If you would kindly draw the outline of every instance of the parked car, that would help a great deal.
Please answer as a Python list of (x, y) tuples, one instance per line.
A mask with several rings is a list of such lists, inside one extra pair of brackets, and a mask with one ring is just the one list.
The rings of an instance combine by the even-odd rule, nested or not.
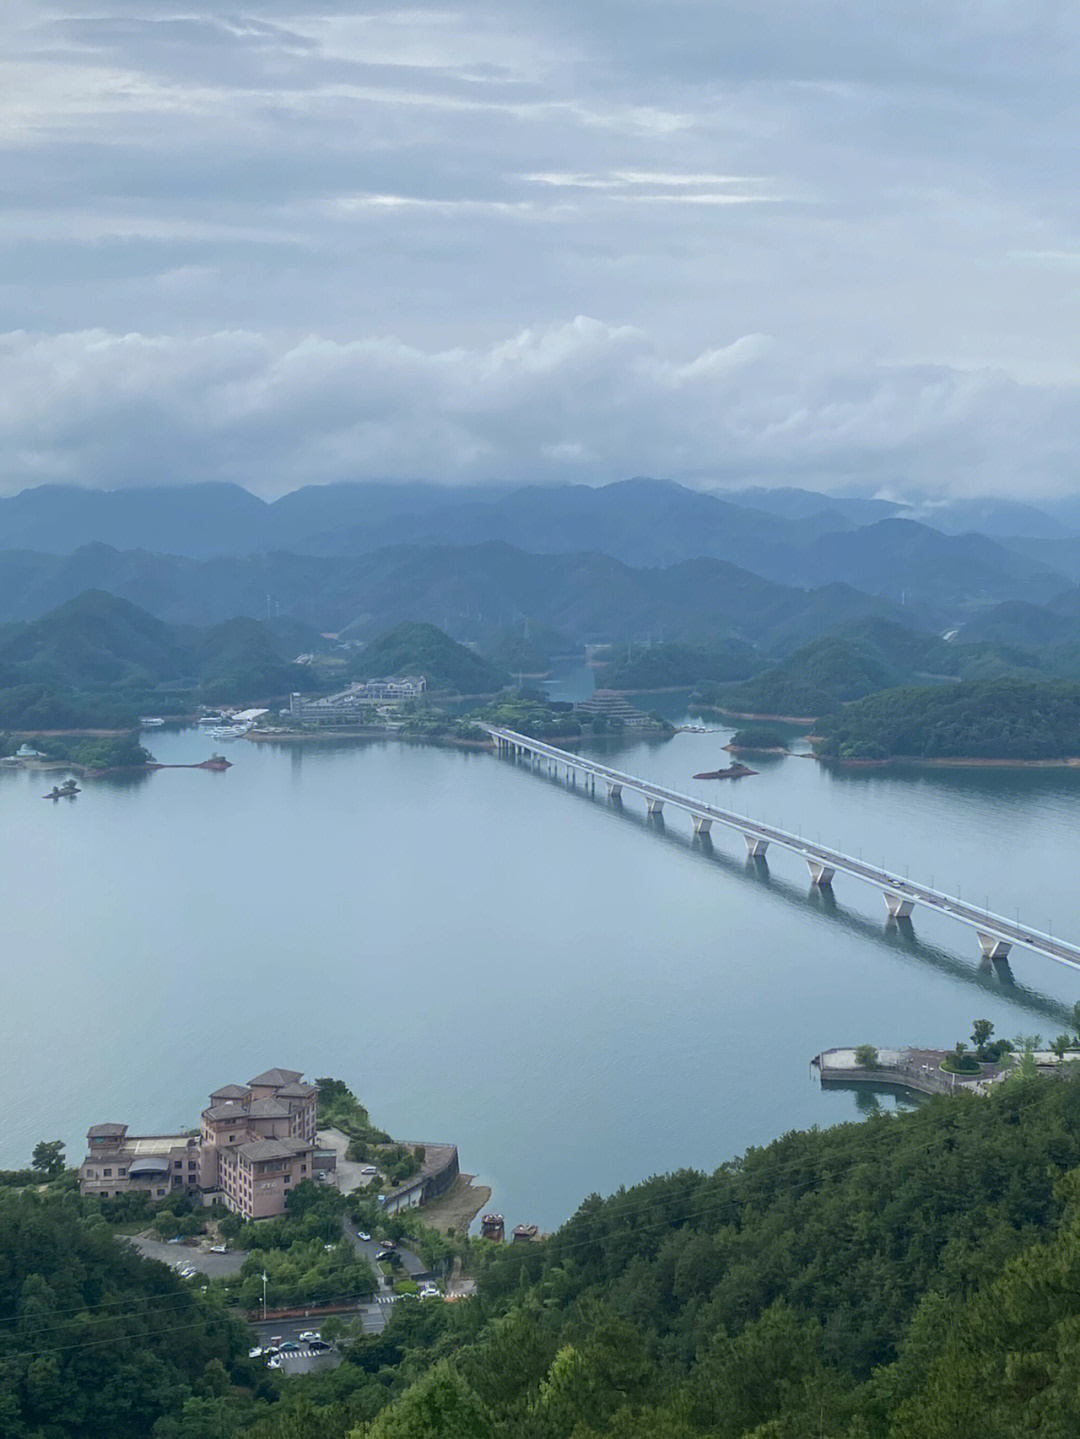
[(422, 1299), (441, 1297), (439, 1289), (434, 1284), (426, 1283), (421, 1288), (418, 1296)]
[(264, 1352), (262, 1347), (257, 1346), (249, 1349), (249, 1358), (254, 1359), (263, 1356)]
[(326, 1341), (319, 1339), (311, 1340), (309, 1346), (313, 1353), (317, 1353), (326, 1352), (332, 1349), (332, 1345)]
[(321, 1337), (319, 1331), (305, 1330), (299, 1334), (298, 1338), (300, 1342), (315, 1340), (319, 1340)]
[(210, 1253), (223, 1254), (227, 1252), (227, 1245), (223, 1243), (210, 1246)]
[(281, 1361), (279, 1356), (276, 1355), (268, 1359), (268, 1367), (271, 1368), (277, 1369), (281, 1367)]
[(280, 1344), (279, 1348), (281, 1353), (296, 1352), (301, 1346), (297, 1341), (287, 1340)]
[(361, 1174), (368, 1176), (375, 1176), (378, 1172), (377, 1166), (368, 1164), (361, 1169)]
[(370, 1242), (372, 1236), (368, 1233), (363, 1231), (358, 1231), (357, 1234), (358, 1239), (364, 1242)]

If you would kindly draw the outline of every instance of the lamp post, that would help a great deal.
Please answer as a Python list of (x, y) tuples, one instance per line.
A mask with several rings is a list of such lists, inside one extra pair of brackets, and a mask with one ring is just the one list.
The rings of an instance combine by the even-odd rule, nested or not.
[(262, 1276), (263, 1293), (262, 1297), (263, 1317), (264, 1324), (266, 1320), (267, 1300), (267, 1293), (266, 1289), (267, 1283), (267, 1275), (264, 1269)]

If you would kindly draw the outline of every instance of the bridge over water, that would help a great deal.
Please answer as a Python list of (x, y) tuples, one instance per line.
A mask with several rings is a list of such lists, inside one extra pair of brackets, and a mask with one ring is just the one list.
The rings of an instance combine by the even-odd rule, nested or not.
[(812, 885), (829, 889), (836, 874), (845, 874), (880, 889), (891, 917), (908, 919), (916, 905), (922, 905), (950, 916), (975, 930), (981, 953), (989, 959), (1004, 959), (1015, 944), (1075, 969), (1080, 969), (1080, 947), (912, 880), (774, 826), (757, 821), (510, 730), (484, 724), (500, 756), (556, 775), (564, 771), (567, 782), (595, 794), (597, 781), (606, 787), (607, 799), (620, 804), (624, 790), (644, 797), (649, 815), (661, 817), (666, 806), (689, 814), (695, 836), (708, 836), (714, 823), (741, 833), (749, 856), (763, 860), (771, 844), (801, 856), (807, 864)]

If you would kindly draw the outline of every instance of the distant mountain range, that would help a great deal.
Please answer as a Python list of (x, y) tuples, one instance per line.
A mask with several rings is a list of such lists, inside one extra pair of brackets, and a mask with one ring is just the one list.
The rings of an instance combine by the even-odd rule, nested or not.
[[(801, 490), (746, 490), (723, 495), (690, 490), (662, 480), (637, 479), (602, 486), (449, 489), (426, 483), (308, 486), (270, 504), (235, 486), (218, 484), (108, 492), (46, 486), (0, 501), (0, 549), (70, 557), (94, 544), (202, 561), (287, 555), (342, 560), (372, 557), (407, 546), (438, 548), (499, 544), (532, 554), (605, 556), (637, 569), (675, 566), (700, 559), (720, 560), (779, 584), (811, 588), (840, 583), (900, 603), (928, 606), (958, 622), (976, 608), (1011, 599), (1043, 604), (1080, 578), (1080, 540), (1066, 522), (1029, 506), (994, 501), (905, 508), (892, 501), (837, 497)], [(253, 614), (266, 615), (266, 596), (280, 587), (275, 575), (288, 562), (276, 559)], [(977, 519), (996, 534), (946, 531), (965, 528), (965, 518)], [(157, 608), (150, 592), (138, 601)]]
[(406, 619), (434, 623), (458, 639), (485, 642), (522, 620), (556, 630), (579, 642), (653, 637), (707, 645), (729, 634), (768, 646), (789, 645), (874, 617), (924, 629), (942, 624), (941, 615), (921, 605), (900, 606), (838, 583), (809, 589), (775, 583), (728, 563), (704, 557), (661, 569), (635, 568), (597, 553), (536, 555), (497, 542), (468, 547), (394, 547), (359, 557), (325, 558), (280, 554), (203, 561), (140, 551), (123, 552), (96, 543), (64, 556), (0, 551), (0, 622), (31, 620), (91, 588), (125, 598), (171, 624), (210, 625), (242, 614), (264, 619), (286, 615), (322, 630), (367, 638)]

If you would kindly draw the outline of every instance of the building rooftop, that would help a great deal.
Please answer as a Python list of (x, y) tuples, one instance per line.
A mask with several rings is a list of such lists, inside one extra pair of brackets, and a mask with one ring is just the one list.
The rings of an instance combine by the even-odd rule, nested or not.
[(248, 1099), (250, 1092), (246, 1087), (234, 1084), (228, 1084), (212, 1092), (210, 1098), (214, 1101), (237, 1100)]
[(246, 1110), (247, 1118), (286, 1118), (290, 1117), (291, 1112), (287, 1104), (282, 1103), (276, 1098), (267, 1098), (250, 1103)]
[(293, 1158), (300, 1152), (311, 1150), (312, 1146), (302, 1141), (293, 1139), (266, 1139), (253, 1142), (240, 1146), (239, 1153), (251, 1163), (273, 1159)]
[(302, 1072), (278, 1068), (273, 1068), (257, 1076), (248, 1082), (250, 1087), (258, 1086), (263, 1087), (269, 1086), (280, 1087), (298, 1082), (303, 1078)]
[(124, 1153), (129, 1155), (144, 1156), (167, 1153), (174, 1148), (188, 1145), (192, 1137), (186, 1133), (181, 1135), (151, 1136), (129, 1136), (123, 1146)]
[(276, 1097), (280, 1099), (301, 1098), (309, 1098), (319, 1092), (317, 1084), (301, 1083), (291, 1083), (280, 1088)]
[(233, 1119), (240, 1122), (248, 1115), (248, 1110), (242, 1105), (234, 1101), (224, 1103), (211, 1106), (204, 1113), (207, 1118), (216, 1121)]
[(126, 1133), (128, 1125), (118, 1123), (102, 1123), (90, 1127), (87, 1132), (88, 1138), (121, 1137)]

